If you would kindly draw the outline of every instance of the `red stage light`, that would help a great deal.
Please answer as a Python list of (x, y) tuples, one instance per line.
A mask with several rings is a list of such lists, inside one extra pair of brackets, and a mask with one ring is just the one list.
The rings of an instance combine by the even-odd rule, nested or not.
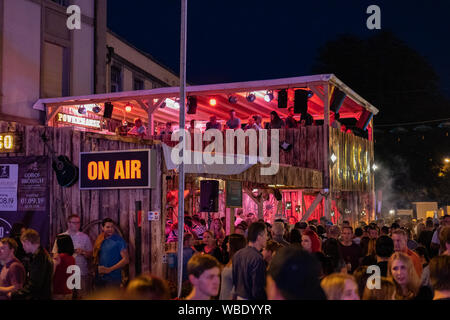
[(213, 98), (209, 100), (209, 102), (211, 106), (216, 106), (217, 104), (217, 100)]

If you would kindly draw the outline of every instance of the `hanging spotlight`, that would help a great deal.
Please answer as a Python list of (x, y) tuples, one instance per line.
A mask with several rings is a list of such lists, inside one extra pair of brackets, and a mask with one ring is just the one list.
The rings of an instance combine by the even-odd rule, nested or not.
[(132, 106), (129, 102), (125, 107), (125, 111), (129, 113), (130, 112), (132, 111)]
[(274, 98), (273, 91), (271, 90), (267, 90), (266, 95), (265, 93), (264, 100), (267, 102), (271, 102)]
[(229, 103), (234, 104), (236, 104), (238, 99), (237, 98), (236, 96), (230, 95), (228, 99)]
[(256, 98), (256, 95), (253, 93), (248, 93), (246, 97), (247, 101), (250, 102), (254, 102)]
[(97, 105), (94, 107), (93, 107), (92, 111), (95, 113), (100, 113), (101, 109), (101, 107)]
[(80, 106), (78, 109), (78, 113), (81, 114), (86, 114), (86, 108), (84, 106)]
[(216, 106), (217, 104), (217, 100), (213, 98), (212, 97), (209, 101), (209, 104), (212, 106)]

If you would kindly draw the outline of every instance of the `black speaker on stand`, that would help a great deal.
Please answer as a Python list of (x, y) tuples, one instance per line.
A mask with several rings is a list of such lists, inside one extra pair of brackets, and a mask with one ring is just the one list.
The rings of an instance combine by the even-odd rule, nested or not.
[(299, 89), (295, 91), (294, 106), (294, 113), (297, 114), (301, 114), (303, 115), (307, 113), (307, 105), (308, 101), (309, 91)]
[(339, 111), (346, 97), (346, 93), (345, 93), (337, 88), (335, 88), (331, 100), (330, 110), (337, 114)]
[(190, 96), (186, 99), (188, 100), (187, 105), (187, 114), (196, 114), (197, 106), (197, 98), (194, 96)]
[(278, 108), (287, 108), (288, 97), (288, 93), (287, 90), (283, 89), (283, 90), (278, 91)]
[(202, 180), (200, 183), (200, 212), (218, 212), (219, 180)]
[(104, 113), (103, 117), (107, 119), (111, 119), (114, 107), (112, 103), (108, 102), (107, 101), (104, 105)]

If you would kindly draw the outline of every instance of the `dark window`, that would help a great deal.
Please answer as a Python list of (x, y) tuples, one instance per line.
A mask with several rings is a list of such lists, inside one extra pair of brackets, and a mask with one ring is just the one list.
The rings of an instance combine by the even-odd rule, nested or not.
[(133, 87), (134, 90), (144, 90), (144, 82), (143, 80), (138, 78), (134, 78), (134, 82)]
[(116, 66), (112, 66), (111, 69), (111, 92), (118, 92), (122, 91), (122, 72), (120, 67)]
[(51, 0), (51, 1), (63, 6), (67, 7), (69, 4), (69, 0)]

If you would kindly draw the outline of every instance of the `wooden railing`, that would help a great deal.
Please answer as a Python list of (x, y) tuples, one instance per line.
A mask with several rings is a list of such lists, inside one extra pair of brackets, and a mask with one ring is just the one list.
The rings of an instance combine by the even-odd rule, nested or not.
[[(292, 146), (285, 150), (278, 146), (279, 154), (279, 163), (298, 167), (314, 169), (322, 171), (324, 167), (323, 154), (323, 126), (310, 126), (294, 129), (279, 129), (279, 140), (280, 144), (284, 142)], [(150, 139), (159, 140), (172, 147), (178, 144), (178, 142), (171, 141), (171, 136), (167, 135), (163, 136), (158, 135), (150, 137)], [(254, 146), (252, 141), (247, 137), (245, 139), (245, 150), (244, 154), (249, 155), (250, 145)], [(268, 135), (267, 156), (271, 155), (271, 144), (270, 130), (268, 130)], [(227, 151), (226, 133), (223, 131), (223, 152)], [(256, 151), (259, 156), (259, 147), (260, 139), (256, 130)], [(238, 154), (237, 141), (235, 137), (234, 148), (234, 154)], [(212, 142), (209, 141), (203, 141), (202, 150)], [(191, 150), (194, 150), (194, 138), (191, 136)]]

